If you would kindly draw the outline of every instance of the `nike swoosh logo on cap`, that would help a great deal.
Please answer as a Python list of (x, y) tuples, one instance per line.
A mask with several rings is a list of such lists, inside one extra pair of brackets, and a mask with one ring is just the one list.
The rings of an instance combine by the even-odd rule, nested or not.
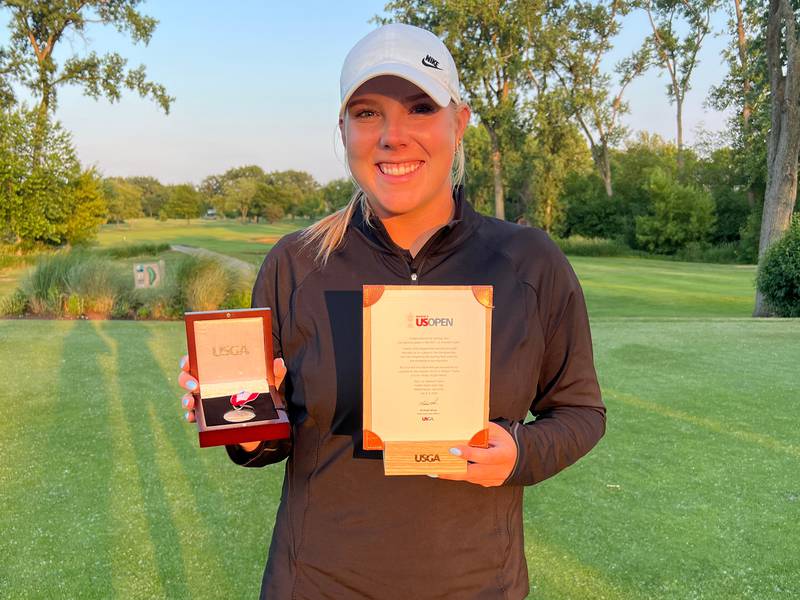
[(421, 61), (422, 65), (428, 67), (437, 69), (442, 70), (438, 65), (439, 61), (433, 58), (429, 55), (427, 55)]

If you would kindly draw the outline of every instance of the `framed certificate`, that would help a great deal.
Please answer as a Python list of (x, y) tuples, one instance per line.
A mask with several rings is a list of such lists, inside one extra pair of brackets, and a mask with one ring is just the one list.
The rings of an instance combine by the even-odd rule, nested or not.
[(363, 443), (366, 450), (382, 449), (384, 453), (384, 471), (388, 475), (465, 472), (467, 461), (449, 454), (449, 448), (458, 443), (488, 447), (488, 431), (492, 302), (493, 288), (489, 286), (386, 286), (365, 285), (363, 289), (363, 428)]
[(195, 413), (201, 447), (290, 437), (290, 429), (284, 403), (274, 384), (271, 321), (271, 309), (238, 309), (185, 313), (185, 321), (191, 375), (199, 381), (199, 388), (195, 393)]

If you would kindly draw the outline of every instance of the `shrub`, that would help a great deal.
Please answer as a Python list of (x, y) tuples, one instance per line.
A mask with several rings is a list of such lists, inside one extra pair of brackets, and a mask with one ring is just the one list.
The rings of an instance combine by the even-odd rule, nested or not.
[(573, 256), (600, 256), (604, 257), (619, 256), (634, 256), (642, 253), (633, 250), (620, 240), (615, 240), (599, 238), (589, 238), (578, 235), (574, 235), (567, 238), (560, 239), (556, 238), (554, 240), (565, 254)]
[(652, 200), (652, 214), (635, 217), (635, 231), (637, 244), (651, 252), (666, 254), (673, 254), (690, 242), (703, 242), (707, 240), (715, 223), (713, 198), (706, 192), (689, 185), (682, 185), (664, 172), (657, 169), (651, 173), (647, 187)]
[(169, 243), (141, 243), (121, 246), (114, 246), (98, 251), (99, 254), (106, 255), (116, 259), (125, 258), (129, 258), (141, 256), (155, 256), (172, 248)]
[(621, 203), (619, 195), (609, 198), (606, 194), (601, 179), (595, 175), (575, 175), (566, 182), (563, 199), (566, 206), (565, 233), (570, 236), (578, 235), (590, 238), (604, 238), (609, 239), (621, 237), (625, 232), (625, 208)]
[(757, 287), (764, 296), (766, 302), (779, 317), (800, 317), (800, 216), (795, 216), (788, 232), (768, 249), (760, 265), (757, 280)]
[(675, 258), (682, 261), (693, 262), (711, 263), (730, 264), (743, 262), (741, 247), (738, 242), (721, 243), (716, 245), (711, 245), (699, 242), (689, 242), (685, 247), (681, 249), (675, 254)]
[(750, 212), (744, 224), (740, 230), (740, 252), (743, 261), (749, 264), (756, 264), (758, 261), (758, 254), (763, 206), (763, 197)]

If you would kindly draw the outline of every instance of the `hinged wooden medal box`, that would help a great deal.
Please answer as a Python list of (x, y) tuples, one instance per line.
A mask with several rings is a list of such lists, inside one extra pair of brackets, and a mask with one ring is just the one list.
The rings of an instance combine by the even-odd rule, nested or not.
[(225, 445), (290, 437), (290, 427), (285, 404), (274, 383), (271, 319), (271, 310), (267, 308), (186, 312), (185, 321), (191, 375), (199, 381), (199, 388), (195, 393), (195, 413), (201, 447)]

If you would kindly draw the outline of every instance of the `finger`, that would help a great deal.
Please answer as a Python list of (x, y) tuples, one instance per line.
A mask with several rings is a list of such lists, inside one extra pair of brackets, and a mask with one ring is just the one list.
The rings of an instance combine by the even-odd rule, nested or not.
[(191, 410), (193, 411), (189, 411), (185, 412), (184, 418), (189, 422), (195, 422), (195, 411)]
[(283, 381), (287, 372), (287, 368), (283, 359), (281, 358), (275, 358), (273, 364), (273, 369), (275, 377), (275, 387), (279, 389)]
[(180, 360), (179, 363), (180, 367), (182, 371), (189, 372), (190, 370), (189, 356), (187, 355), (183, 355)]
[(196, 391), (198, 388), (198, 381), (187, 372), (184, 371), (180, 373), (178, 382), (180, 386), (192, 392)]
[(452, 454), (459, 456), (470, 462), (491, 465), (504, 464), (508, 459), (508, 454), (502, 446), (491, 446), (488, 448), (480, 448), (462, 445), (459, 445), (449, 449)]
[(182, 397), (182, 407), (187, 411), (193, 411), (195, 403), (194, 396), (190, 391)]

